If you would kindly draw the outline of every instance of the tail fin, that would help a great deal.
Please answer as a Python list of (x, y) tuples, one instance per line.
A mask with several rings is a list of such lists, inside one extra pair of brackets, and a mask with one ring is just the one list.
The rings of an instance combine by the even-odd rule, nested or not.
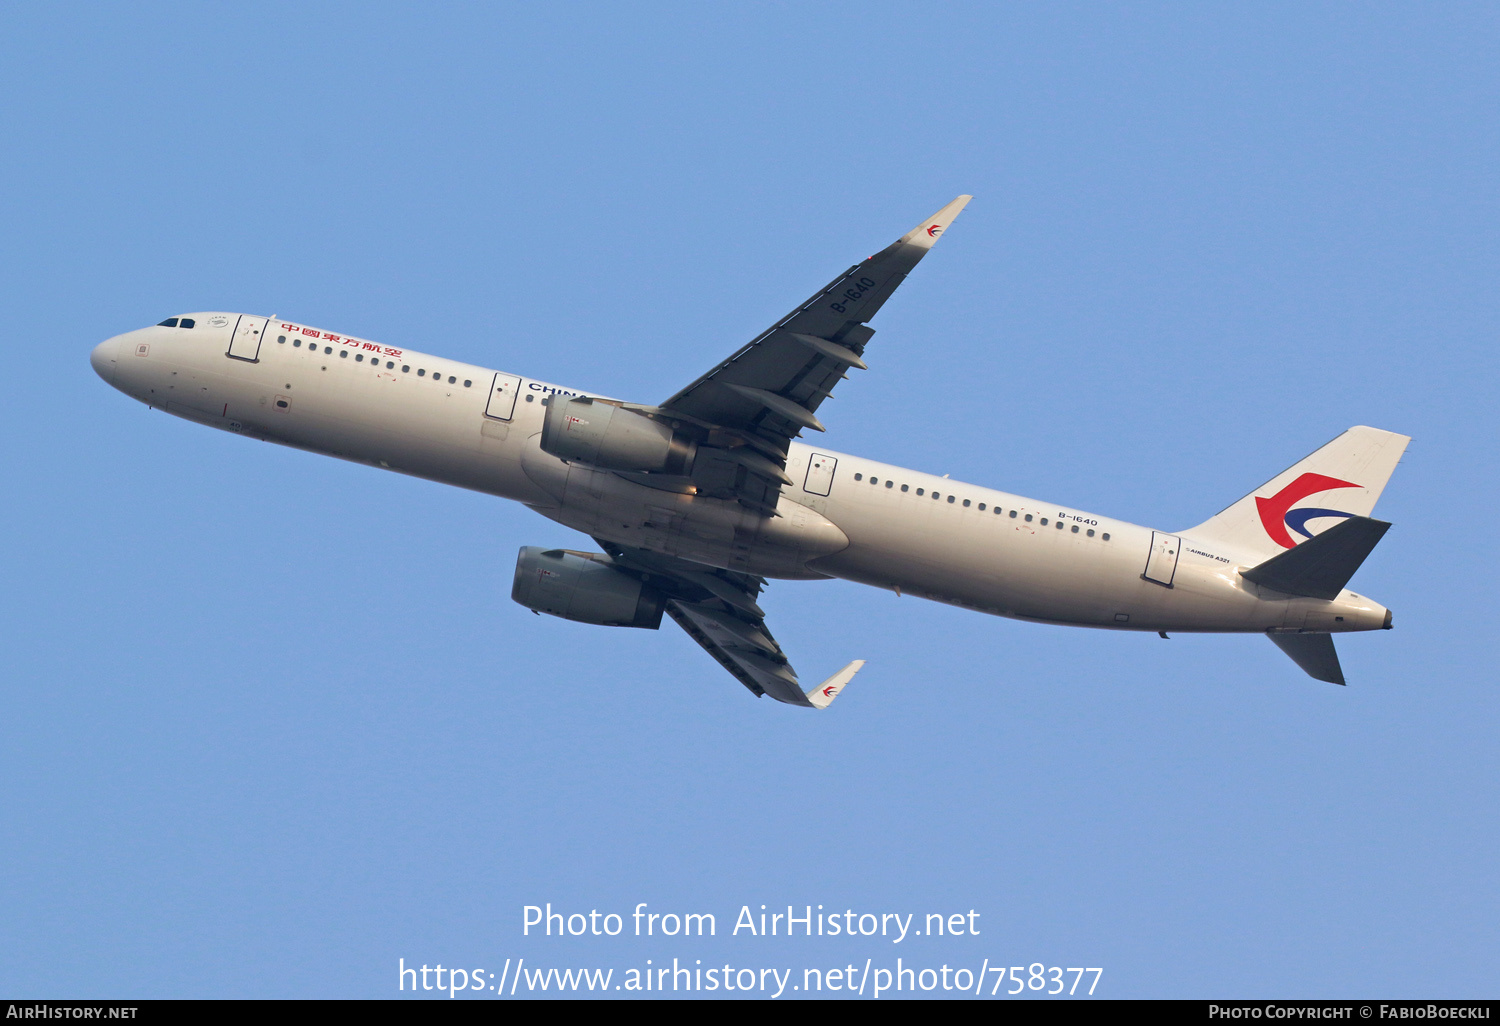
[[(1181, 534), (1218, 542), (1262, 561), (1284, 551), (1349, 517), (1368, 517), (1406, 447), (1410, 437), (1365, 426), (1355, 426), (1205, 522)], [(1319, 500), (1309, 505), (1298, 505), (1309, 499)]]

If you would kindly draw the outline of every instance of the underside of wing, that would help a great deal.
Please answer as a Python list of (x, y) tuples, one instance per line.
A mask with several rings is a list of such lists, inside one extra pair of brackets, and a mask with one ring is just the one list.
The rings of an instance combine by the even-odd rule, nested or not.
[(764, 624), (746, 621), (736, 614), (708, 604), (672, 600), (665, 611), (702, 647), (739, 681), (758, 696), (768, 694), (779, 701), (796, 705), (811, 705), (798, 685), (796, 675), (778, 644), (765, 630)]
[(764, 614), (755, 600), (766, 583), (762, 578), (714, 568), (637, 549), (601, 542), (614, 563), (642, 575), (648, 583), (666, 595), (665, 612), (720, 664), (756, 696), (767, 695), (783, 703), (825, 709), (864, 663), (856, 660), (815, 688), (804, 691), (783, 651), (765, 625)]

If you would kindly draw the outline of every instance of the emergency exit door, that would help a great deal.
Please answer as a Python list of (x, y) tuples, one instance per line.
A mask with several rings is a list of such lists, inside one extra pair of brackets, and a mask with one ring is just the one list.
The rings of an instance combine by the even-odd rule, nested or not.
[(508, 421), (512, 418), (520, 382), (518, 377), (502, 373), (495, 373), (484, 415), (497, 419)]
[(1153, 531), (1151, 550), (1143, 577), (1148, 580), (1170, 587), (1173, 582), (1180, 552), (1180, 538)]
[(810, 494), (825, 496), (830, 494), (832, 482), (837, 464), (837, 458), (821, 454), (815, 453), (810, 456), (803, 489)]
[(245, 315), (241, 315), (232, 334), (227, 352), (228, 357), (256, 363), (267, 319)]

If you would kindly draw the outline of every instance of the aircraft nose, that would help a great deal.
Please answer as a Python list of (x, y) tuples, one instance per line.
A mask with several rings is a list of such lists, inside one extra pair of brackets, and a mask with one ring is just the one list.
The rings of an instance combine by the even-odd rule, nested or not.
[(91, 365), (98, 375), (107, 383), (113, 384), (117, 363), (117, 354), (119, 346), (119, 340), (116, 336), (101, 343), (93, 349), (90, 358)]

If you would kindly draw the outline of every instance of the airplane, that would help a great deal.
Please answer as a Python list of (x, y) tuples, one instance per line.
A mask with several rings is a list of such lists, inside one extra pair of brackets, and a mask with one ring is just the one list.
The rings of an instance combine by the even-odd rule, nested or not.
[(871, 319), (970, 201), (964, 194), (875, 255), (853, 266), (716, 366), (658, 405), (626, 401), (272, 317), (220, 311), (183, 314), (106, 340), (93, 350), (90, 364), (109, 385), (155, 409), (234, 433), (511, 499), (594, 539), (601, 552), (526, 545), (518, 554), (511, 597), (533, 611), (587, 624), (654, 629), (668, 616), (753, 694), (800, 707), (827, 708), (865, 663), (856, 659), (815, 687), (805, 690), (756, 601), (770, 579), (840, 579), (1026, 621), (1129, 631), (1263, 633), (1312, 678), (1344, 685), (1333, 634), (1392, 628), (1391, 611), (1345, 586), (1390, 525), (1369, 515), (1410, 438), (1362, 425), (1350, 429), (1194, 528), (1162, 530), (867, 459), (799, 440), (805, 431), (824, 432), (816, 412), (850, 370), (865, 370)]

